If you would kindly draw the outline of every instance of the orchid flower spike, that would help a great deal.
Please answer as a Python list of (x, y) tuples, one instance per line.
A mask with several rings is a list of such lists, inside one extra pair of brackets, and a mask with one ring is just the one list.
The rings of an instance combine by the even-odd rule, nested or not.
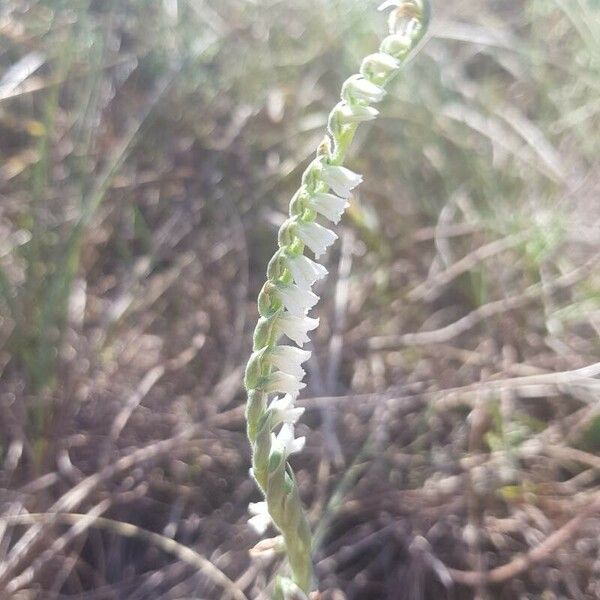
[[(292, 571), (292, 580), (279, 577), (273, 588), (273, 600), (306, 600), (312, 589), (311, 534), (302, 506), (297, 485), (288, 458), (304, 449), (305, 437), (296, 438), (294, 428), (305, 410), (294, 403), (304, 387), (304, 366), (311, 354), (301, 347), (309, 341), (308, 333), (317, 328), (320, 319), (307, 315), (320, 299), (312, 287), (327, 275), (327, 270), (318, 260), (339, 236), (329, 228), (329, 223), (337, 224), (348, 206), (350, 196), (363, 179), (361, 175), (342, 165), (359, 124), (375, 119), (380, 113), (371, 105), (382, 101), (386, 93), (384, 88), (398, 71), (404, 59), (415, 47), (426, 31), (429, 15), (427, 0), (385, 0), (379, 10), (393, 9), (389, 17), (390, 33), (381, 43), (379, 50), (367, 56), (362, 62), (359, 72), (349, 77), (342, 86), (340, 99), (328, 118), (328, 132), (302, 177), (301, 185), (290, 201), (289, 216), (278, 231), (279, 248), (269, 263), (266, 281), (258, 297), (259, 318), (254, 335), (253, 352), (248, 362), (244, 378), (248, 398), (246, 407), (247, 433), (252, 449), (252, 475), (264, 497), (264, 501), (249, 504), (250, 524), (261, 536), (271, 524), (280, 531)], [(314, 253), (314, 259), (305, 255), (307, 249)], [(323, 225), (317, 219), (329, 222)]]

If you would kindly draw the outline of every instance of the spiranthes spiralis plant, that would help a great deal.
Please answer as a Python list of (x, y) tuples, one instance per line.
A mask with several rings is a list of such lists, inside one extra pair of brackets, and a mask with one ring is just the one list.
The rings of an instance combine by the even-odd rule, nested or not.
[[(259, 320), (254, 333), (253, 348), (245, 373), (247, 434), (252, 448), (252, 474), (264, 496), (264, 501), (250, 504), (250, 523), (261, 535), (271, 523), (280, 531), (292, 573), (292, 579), (277, 578), (273, 597), (281, 600), (305, 598), (312, 588), (311, 533), (303, 511), (294, 474), (287, 459), (303, 449), (305, 438), (295, 438), (294, 427), (304, 410), (294, 405), (303, 384), (303, 364), (311, 354), (301, 348), (309, 339), (307, 333), (317, 327), (319, 320), (306, 315), (319, 299), (311, 289), (313, 284), (328, 273), (324, 267), (304, 254), (307, 247), (317, 260), (338, 237), (334, 232), (316, 221), (320, 217), (337, 224), (347, 206), (352, 190), (363, 180), (360, 175), (342, 165), (359, 123), (375, 119), (379, 112), (371, 105), (380, 102), (385, 94), (384, 88), (399, 70), (402, 63), (423, 37), (429, 21), (429, 7), (426, 0), (388, 0), (378, 7), (382, 10), (390, 8), (389, 23), (390, 34), (382, 41), (379, 51), (363, 59), (359, 73), (350, 76), (342, 86), (341, 99), (328, 116), (328, 132), (302, 177), (301, 186), (291, 199), (288, 218), (281, 226), (278, 236), (278, 249), (267, 267), (267, 280), (258, 297)], [(292, 341), (296, 346), (278, 343), (282, 335)]]

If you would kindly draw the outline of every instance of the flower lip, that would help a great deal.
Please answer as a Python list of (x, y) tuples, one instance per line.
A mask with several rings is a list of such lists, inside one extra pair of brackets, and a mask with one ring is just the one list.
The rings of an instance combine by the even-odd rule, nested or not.
[(334, 232), (315, 222), (308, 223), (301, 223), (298, 225), (297, 232), (298, 236), (314, 253), (317, 258), (324, 254), (326, 250), (338, 237)]
[(356, 173), (345, 167), (336, 165), (326, 165), (323, 169), (323, 179), (338, 196), (347, 199), (351, 194), (353, 189), (359, 185), (363, 179), (361, 175)]
[(326, 268), (303, 255), (287, 255), (287, 265), (297, 286), (301, 288), (308, 289), (318, 280), (326, 276), (328, 272)]
[(338, 110), (345, 123), (357, 123), (369, 121), (375, 119), (379, 113), (375, 108), (363, 105), (351, 105), (343, 103)]
[(336, 224), (340, 221), (342, 215), (349, 204), (347, 198), (340, 197), (330, 193), (318, 193), (311, 197), (309, 201), (314, 210)]
[(291, 374), (280, 371), (275, 371), (269, 375), (263, 388), (265, 392), (269, 393), (273, 392), (278, 393), (289, 394), (293, 397), (297, 396), (300, 390), (306, 387), (299, 377)]
[(272, 413), (273, 422), (273, 426), (280, 422), (284, 423), (295, 424), (305, 411), (305, 407), (296, 407), (294, 400), (291, 395), (287, 394), (282, 397), (278, 397), (271, 401), (267, 409)]
[(281, 299), (288, 311), (294, 315), (300, 317), (306, 315), (307, 311), (315, 305), (319, 300), (318, 296), (308, 289), (304, 289), (295, 284), (279, 284), (277, 290)]
[(277, 435), (272, 434), (272, 449), (281, 453), (286, 457), (299, 452), (304, 448), (306, 440), (305, 436), (298, 438), (294, 438), (294, 426), (288, 423), (284, 423)]
[(277, 323), (280, 331), (299, 346), (301, 346), (305, 343), (310, 341), (307, 333), (317, 328), (319, 323), (319, 319), (306, 316), (297, 316), (285, 310), (279, 315)]
[(309, 351), (302, 350), (294, 346), (278, 345), (269, 350), (269, 360), (276, 368), (283, 372), (301, 379), (305, 373), (301, 365), (308, 360), (311, 354)]

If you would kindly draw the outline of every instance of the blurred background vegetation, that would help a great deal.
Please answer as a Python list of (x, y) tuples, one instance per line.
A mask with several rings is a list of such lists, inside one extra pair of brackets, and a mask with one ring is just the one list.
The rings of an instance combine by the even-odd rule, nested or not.
[[(287, 203), (320, 139), (341, 84), (385, 34), (385, 18), (364, 0), (3, 0), (0, 13), (0, 598), (265, 598), (281, 559), (271, 552), (248, 552), (258, 540), (246, 525), (247, 502), (259, 499), (248, 473), (241, 380), (256, 312), (255, 302)], [(376, 122), (362, 128), (348, 164), (367, 179), (340, 228), (340, 243), (331, 251), (305, 396), (307, 451), (296, 459), (299, 483), (316, 532), (315, 562), (323, 599), (599, 599), (600, 595), (600, 5), (596, 0), (435, 0), (431, 35), (391, 88)]]

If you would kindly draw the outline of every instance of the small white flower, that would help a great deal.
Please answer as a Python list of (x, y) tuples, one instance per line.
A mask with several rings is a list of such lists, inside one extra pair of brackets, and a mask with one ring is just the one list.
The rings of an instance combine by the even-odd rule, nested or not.
[(268, 378), (268, 380), (264, 388), (267, 393), (272, 393), (270, 392), (278, 393), (289, 394), (296, 398), (300, 390), (307, 386), (301, 381), (299, 377), (279, 371), (274, 371)]
[(373, 107), (362, 105), (349, 105), (346, 103), (342, 103), (338, 110), (344, 123), (357, 123), (369, 121), (375, 119), (379, 113), (379, 111)]
[(317, 212), (336, 224), (340, 221), (342, 215), (349, 204), (346, 198), (342, 198), (330, 193), (318, 193), (311, 197), (309, 201), (311, 205)]
[(304, 376), (305, 372), (301, 365), (303, 362), (307, 361), (311, 354), (309, 351), (302, 350), (293, 346), (281, 345), (272, 348), (269, 352), (269, 358), (271, 363), (280, 370), (301, 379)]
[(352, 190), (362, 182), (362, 176), (343, 166), (329, 165), (324, 165), (322, 175), (324, 181), (329, 185), (338, 196), (347, 199), (351, 194)]
[(370, 69), (375, 73), (379, 75), (387, 75), (391, 72), (399, 69), (401, 64), (398, 60), (386, 53), (379, 52), (367, 56), (363, 60), (363, 65)]
[(295, 424), (304, 412), (306, 408), (302, 407), (295, 407), (294, 400), (291, 395), (287, 394), (282, 397), (278, 397), (271, 401), (268, 408), (273, 414), (274, 423), (284, 423)]
[(288, 423), (284, 423), (277, 435), (272, 434), (272, 447), (287, 457), (295, 453), (301, 452), (305, 445), (306, 439), (304, 436), (299, 438), (294, 438), (294, 426)]
[(264, 501), (254, 503), (249, 503), (248, 510), (253, 516), (248, 520), (248, 524), (260, 535), (262, 536), (271, 524), (272, 520), (268, 512), (267, 503)]
[(342, 98), (350, 98), (367, 103), (380, 102), (386, 94), (385, 90), (381, 87), (371, 82), (359, 74), (355, 74), (347, 79), (343, 85), (342, 90)]
[(319, 319), (306, 316), (298, 317), (286, 311), (281, 314), (278, 319), (277, 324), (281, 332), (294, 342), (300, 346), (309, 341), (308, 332), (317, 328), (319, 323)]
[(318, 280), (326, 276), (328, 272), (326, 268), (305, 256), (303, 255), (294, 256), (288, 257), (288, 265), (295, 283), (301, 288), (309, 288)]
[(294, 284), (283, 285), (278, 286), (278, 291), (283, 302), (288, 311), (294, 315), (300, 317), (304, 316), (308, 310), (314, 306), (319, 300), (318, 296), (308, 289), (304, 289)]
[(298, 236), (314, 253), (316, 258), (319, 258), (326, 250), (338, 237), (334, 232), (326, 228), (315, 222), (303, 223), (298, 224), (297, 232)]

